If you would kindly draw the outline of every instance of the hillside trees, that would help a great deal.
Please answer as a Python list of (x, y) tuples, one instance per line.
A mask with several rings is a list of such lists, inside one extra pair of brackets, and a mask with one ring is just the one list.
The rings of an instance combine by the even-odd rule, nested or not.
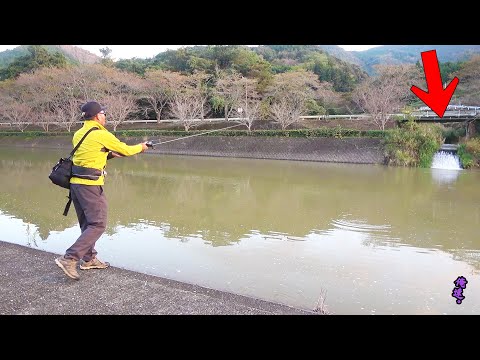
[(15, 85), (13, 79), (0, 83), (0, 118), (7, 120), (14, 127), (22, 132), (28, 127), (31, 121), (30, 114), (32, 110), (28, 102), (28, 99), (25, 98), (25, 93), (19, 90)]
[(473, 105), (478, 106), (480, 103), (480, 54), (472, 57), (467, 61), (462, 64), (459, 70), (451, 75), (456, 76), (460, 79), (456, 93), (454, 95), (458, 100), (459, 103), (465, 105)]
[[(21, 74), (16, 80), (1, 83), (0, 96), (3, 100), (0, 110), (4, 118), (11, 119), (20, 129), (23, 127), (18, 118), (20, 111), (29, 118), (28, 122), (37, 124), (48, 132), (50, 127), (53, 123), (70, 131), (72, 126), (81, 118), (80, 105), (90, 100), (96, 100), (109, 107), (109, 123), (115, 128), (131, 114), (137, 110), (136, 102), (138, 98), (142, 79), (132, 74), (124, 73), (115, 69), (96, 64), (92, 65), (72, 66), (65, 68), (42, 68), (32, 73)], [(23, 109), (28, 105), (29, 111)]]
[(367, 79), (354, 90), (352, 97), (353, 101), (362, 109), (362, 111), (371, 115), (371, 121), (382, 130), (385, 130), (385, 126), (391, 119), (391, 114), (400, 111), (408, 102), (413, 96), (410, 90), (411, 85), (420, 81), (420, 75), (418, 69), (413, 65), (378, 65), (376, 68), (376, 76)]
[(200, 120), (205, 116), (205, 107), (207, 103), (207, 92), (206, 83), (211, 79), (206, 73), (197, 73), (191, 76), (181, 75), (175, 79), (177, 82), (174, 86), (172, 97), (169, 99), (170, 111), (173, 116), (181, 121), (186, 132), (192, 127), (198, 125)]
[(327, 54), (316, 52), (317, 53), (312, 53), (308, 56), (303, 65), (304, 68), (311, 71), (317, 75), (319, 80), (323, 82), (328, 82), (332, 84), (335, 91), (342, 92), (347, 92), (352, 91), (356, 84), (367, 77), (365, 72), (354, 66), (349, 64), (340, 62)]
[(144, 81), (139, 77), (131, 73), (120, 71), (114, 68), (105, 68), (100, 72), (101, 77), (95, 82), (92, 85), (101, 91), (97, 97), (98, 101), (107, 107), (108, 119), (108, 123), (112, 126), (115, 132), (117, 127), (130, 117), (128, 116), (135, 114), (140, 110), (138, 106), (138, 100), (141, 98)]
[(250, 132), (254, 121), (259, 119), (261, 112), (262, 99), (261, 95), (257, 92), (258, 82), (256, 79), (249, 79), (245, 77), (241, 77), (236, 83), (235, 86), (238, 92), (238, 97), (233, 108), (234, 116), (240, 119), (236, 121), (246, 126), (249, 132)]
[(32, 45), (27, 47), (28, 53), (27, 55), (16, 58), (5, 68), (0, 69), (0, 81), (17, 77), (23, 73), (28, 73), (44, 67), (65, 67), (67, 64), (67, 60), (65, 56), (59, 52), (51, 54), (43, 47), (39, 45)]
[(148, 116), (149, 111), (154, 111), (157, 122), (159, 122), (162, 118), (162, 114), (177, 87), (181, 85), (181, 74), (174, 72), (155, 69), (151, 69), (146, 71), (141, 87), (141, 97), (147, 104), (144, 108), (145, 115)]
[[(320, 64), (328, 70), (329, 58), (320, 54), (315, 55), (307, 48), (298, 47), (297, 52), (304, 63), (299, 63), (289, 56), (288, 47), (278, 47), (285, 61), (292, 61), (290, 71), (272, 75), (270, 64), (262, 56), (242, 46), (222, 47), (210, 46), (184, 50), (157, 57), (156, 67), (146, 66), (144, 76), (138, 74), (99, 64), (68, 65), (64, 67), (44, 67), (19, 75), (16, 79), (0, 82), (0, 116), (21, 130), (29, 124), (19, 120), (23, 116), (42, 127), (48, 132), (52, 122), (70, 131), (79, 119), (80, 104), (90, 100), (95, 100), (108, 106), (108, 124), (116, 129), (127, 119), (155, 118), (158, 122), (167, 117), (180, 119), (186, 131), (211, 114), (211, 108), (226, 120), (233, 117), (240, 118), (250, 131), (253, 120), (268, 117), (278, 122), (284, 130), (295, 123), (301, 115), (341, 114), (351, 94), (357, 109), (352, 109), (356, 114), (360, 111), (371, 114), (373, 123), (380, 129), (385, 129), (392, 113), (399, 112), (404, 105), (411, 104), (415, 97), (410, 88), (413, 84), (425, 88), (423, 69), (414, 65), (378, 66), (377, 76), (369, 77), (351, 93), (336, 91), (333, 83), (319, 80), (318, 74), (304, 68)], [(480, 99), (480, 86), (478, 70), (480, 61), (478, 56), (462, 65), (456, 76), (461, 77), (460, 85), (464, 85), (462, 96), (476, 104)], [(189, 71), (183, 72), (165, 70), (165, 59), (170, 56), (171, 64), (184, 64)], [(268, 86), (263, 87), (258, 71), (265, 71)], [(278, 53), (269, 48), (267, 53), (274, 58)], [(215, 67), (213, 72), (193, 70), (200, 67), (211, 71), (211, 66)], [(450, 71), (454, 68), (453, 64), (447, 67)]]
[(303, 69), (313, 72), (318, 76), (318, 80), (322, 82), (328, 82), (332, 84), (335, 91), (340, 92), (347, 92), (352, 91), (355, 86), (367, 77), (367, 73), (358, 66), (341, 60), (332, 56), (317, 46), (315, 45), (269, 45), (256, 47), (254, 51), (261, 55), (271, 64), (272, 73), (281, 73)]
[(274, 76), (273, 84), (267, 89), (267, 94), (271, 101), (271, 115), (273, 119), (279, 123), (284, 131), (290, 125), (298, 121), (299, 117), (306, 114), (308, 101), (314, 99), (318, 98), (318, 92), (322, 87), (316, 75), (308, 71), (297, 71), (278, 74)]
[(239, 73), (233, 70), (232, 71), (218, 70), (218, 73), (215, 86), (213, 90), (212, 102), (215, 110), (223, 108), (225, 120), (227, 122), (230, 116), (240, 105), (239, 105), (244, 93), (242, 79), (243, 81), (243, 76)]
[(25, 73), (20, 75), (17, 80), (16, 84), (24, 95), (31, 109), (31, 121), (35, 124), (39, 124), (47, 133), (54, 120), (54, 115), (56, 103), (61, 95), (61, 85), (58, 83), (57, 72), (50, 68), (42, 68), (33, 73)]

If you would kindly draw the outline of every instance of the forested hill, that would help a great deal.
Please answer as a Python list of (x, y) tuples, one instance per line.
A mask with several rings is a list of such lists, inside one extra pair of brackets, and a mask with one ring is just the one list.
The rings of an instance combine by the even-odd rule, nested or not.
[[(468, 60), (471, 56), (480, 54), (480, 45), (385, 45), (363, 51), (348, 51), (349, 56), (340, 55), (342, 52), (335, 49), (337, 56), (360, 66), (371, 75), (373, 72), (373, 66), (377, 64), (391, 64), (412, 63), (421, 62), (421, 53), (430, 50), (436, 50), (437, 55), (439, 62), (443, 63), (448, 62), (456, 62)], [(324, 49), (327, 51), (333, 55), (333, 49)]]
[(356, 84), (366, 77), (366, 73), (358, 66), (334, 56), (318, 45), (262, 45), (257, 47), (252, 47), (253, 51), (260, 55), (271, 64), (273, 73), (285, 72), (300, 67), (312, 71), (319, 76), (319, 80), (333, 83), (336, 91), (348, 91)]
[[(379, 64), (421, 63), (421, 52), (435, 49), (440, 62), (455, 62), (468, 60), (472, 55), (480, 54), (480, 45), (384, 45), (364, 51), (346, 51), (336, 45), (263, 45), (252, 47), (237, 45), (220, 46), (207, 45), (186, 47), (176, 50), (166, 50), (149, 59), (132, 58), (112, 62), (115, 67), (142, 75), (147, 69), (156, 68), (186, 73), (190, 73), (200, 70), (212, 74), (219, 69), (233, 68), (248, 77), (254, 77), (266, 83), (272, 75), (292, 70), (303, 69), (312, 71), (319, 76), (319, 80), (331, 82), (335, 90), (341, 92), (351, 91), (363, 78), (374, 74), (374, 65)], [(102, 58), (76, 46), (66, 45), (43, 45), (49, 53), (60, 53), (65, 57), (67, 62), (77, 64), (88, 64), (102, 62)], [(28, 55), (28, 46), (24, 45), (0, 53), (0, 71), (8, 67), (14, 60)]]
[[(76, 46), (68, 45), (42, 45), (49, 53), (53, 53), (58, 52), (65, 56), (68, 62), (76, 64), (89, 64), (96, 63), (100, 62), (100, 57), (97, 56), (88, 51)], [(4, 68), (13, 62), (17, 58), (28, 55), (28, 45), (22, 45), (13, 49), (0, 52), (0, 68)]]
[(210, 74), (215, 74), (218, 70), (233, 69), (239, 72), (246, 77), (258, 79), (260, 86), (267, 83), (273, 75), (289, 71), (302, 69), (309, 70), (318, 75), (319, 80), (331, 82), (334, 89), (339, 92), (349, 92), (363, 79), (368, 76), (359, 66), (345, 62), (331, 55), (316, 45), (266, 45), (255, 47), (250, 47), (242, 45), (231, 45), (225, 46), (211, 45), (186, 47), (176, 50), (168, 50), (157, 55), (151, 59), (136, 59), (120, 60), (115, 63), (115, 67), (140, 74), (148, 68), (158, 68), (171, 71), (185, 73), (192, 73), (196, 71), (203, 71)]
[[(110, 64), (120, 69), (143, 75), (147, 69), (160, 69), (189, 74), (199, 70), (214, 75), (218, 70), (227, 69), (233, 69), (247, 77), (259, 79), (260, 86), (268, 84), (273, 75), (293, 70), (303, 69), (312, 71), (318, 76), (320, 81), (329, 81), (337, 92), (349, 92), (362, 80), (367, 77), (366, 72), (356, 65), (334, 57), (317, 45), (284, 45), (249, 47), (242, 45), (207, 45), (205, 46), (193, 46), (162, 52), (149, 59), (132, 58), (115, 61), (110, 60)], [(21, 46), (11, 50), (0, 52), (0, 71), (3, 79), (15, 76), (24, 70), (29, 71), (34, 68), (29, 63), (29, 50), (34, 51), (30, 46)], [(78, 47), (66, 45), (48, 46), (35, 45), (38, 52), (40, 47), (54, 56), (61, 54), (65, 57), (65, 62), (80, 64), (102, 62), (106, 64), (106, 60)], [(43, 63), (47, 63), (48, 56), (44, 53)], [(33, 57), (37, 56), (32, 52)]]

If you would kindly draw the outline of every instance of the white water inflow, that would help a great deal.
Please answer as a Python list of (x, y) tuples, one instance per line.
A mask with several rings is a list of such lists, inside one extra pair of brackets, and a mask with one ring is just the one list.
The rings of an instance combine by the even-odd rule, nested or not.
[(454, 170), (460, 170), (462, 169), (458, 155), (455, 154), (450, 152), (442, 151), (438, 151), (434, 156), (431, 168), (439, 169)]

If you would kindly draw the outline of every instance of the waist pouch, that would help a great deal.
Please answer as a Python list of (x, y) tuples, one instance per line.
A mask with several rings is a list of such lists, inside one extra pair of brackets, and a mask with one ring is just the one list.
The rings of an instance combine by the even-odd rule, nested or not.
[(103, 171), (98, 169), (92, 168), (84, 167), (73, 165), (72, 168), (72, 177), (83, 178), (81, 179), (98, 180), (103, 173)]

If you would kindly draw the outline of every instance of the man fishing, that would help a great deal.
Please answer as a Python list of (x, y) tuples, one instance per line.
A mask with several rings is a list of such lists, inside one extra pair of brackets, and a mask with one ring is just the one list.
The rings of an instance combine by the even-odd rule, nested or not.
[(74, 133), (72, 142), (74, 147), (90, 129), (97, 128), (87, 135), (73, 156), (72, 177), (70, 181), (70, 198), (74, 205), (81, 231), (81, 235), (77, 239), (72, 246), (67, 249), (64, 255), (54, 260), (68, 277), (76, 280), (80, 278), (77, 268), (79, 261), (81, 270), (100, 269), (106, 269), (111, 265), (98, 259), (95, 244), (106, 229), (107, 219), (107, 201), (103, 187), (106, 173), (105, 169), (107, 160), (116, 157), (131, 156), (145, 151), (148, 147), (147, 142), (145, 142), (130, 146), (122, 142), (105, 128), (106, 120), (106, 108), (95, 101), (89, 101), (80, 108), (83, 113), (84, 126)]

